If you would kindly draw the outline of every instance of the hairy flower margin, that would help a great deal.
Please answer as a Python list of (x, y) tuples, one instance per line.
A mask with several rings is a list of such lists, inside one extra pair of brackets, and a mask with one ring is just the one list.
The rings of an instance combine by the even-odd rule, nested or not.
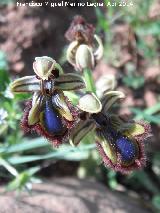
[[(77, 145), (89, 132), (94, 131), (96, 136), (96, 144), (99, 152), (105, 165), (110, 168), (121, 173), (126, 174), (136, 169), (139, 169), (145, 166), (146, 162), (146, 158), (145, 154), (144, 145), (145, 139), (151, 135), (151, 129), (149, 124), (143, 121), (136, 122), (132, 120), (126, 120), (124, 116), (120, 116), (114, 114), (112, 109), (115, 103), (119, 100), (125, 97), (123, 93), (119, 91), (107, 91), (103, 96), (100, 102), (96, 96), (92, 93), (85, 94), (80, 98), (78, 107), (82, 110), (81, 120), (72, 131), (71, 136), (71, 140), (72, 144)], [(86, 100), (89, 100), (90, 106), (86, 106)]]
[(52, 143), (57, 146), (68, 140), (70, 133), (70, 131), (75, 125), (78, 121), (78, 109), (72, 105), (68, 98), (64, 95), (63, 91), (73, 90), (77, 90), (85, 87), (83, 80), (79, 75), (71, 73), (65, 74), (62, 73), (63, 71), (59, 64), (55, 63), (57, 62), (50, 57), (44, 56), (42, 57), (36, 57), (33, 66), (34, 71), (37, 75), (23, 77), (16, 80), (11, 84), (11, 91), (15, 93), (22, 93), (26, 92), (29, 93), (33, 93), (32, 100), (28, 101), (25, 108), (23, 117), (21, 123), (22, 128), (27, 132), (36, 131), (40, 135), (45, 137)]

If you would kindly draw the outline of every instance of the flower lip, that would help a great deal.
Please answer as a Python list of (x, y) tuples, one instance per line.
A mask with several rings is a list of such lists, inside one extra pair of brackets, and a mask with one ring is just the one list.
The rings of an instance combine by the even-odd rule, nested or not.
[[(32, 132), (34, 131), (48, 139), (54, 146), (58, 146), (67, 140), (70, 134), (70, 130), (74, 127), (78, 120), (78, 115), (77, 108), (73, 106), (72, 105), (67, 98), (67, 97), (64, 96), (64, 101), (60, 103), (63, 108), (64, 104), (65, 101), (66, 106), (63, 110), (58, 108), (57, 107), (57, 103), (53, 103), (52, 96), (48, 95), (49, 96), (43, 96), (43, 100), (41, 105), (38, 105), (39, 104), (39, 96), (35, 97), (33, 101), (30, 101), (26, 103), (26, 108), (25, 108), (23, 117), (21, 122), (21, 126), (25, 132)], [(66, 107), (67, 105), (68, 109), (66, 111)], [(65, 110), (66, 114), (63, 114)], [(69, 110), (71, 114), (70, 116), (69, 114)], [(72, 118), (71, 120), (71, 116), (72, 114)], [(37, 104), (37, 105), (36, 107), (35, 104)]]
[[(126, 174), (136, 169), (139, 169), (145, 166), (146, 162), (146, 160), (144, 148), (144, 140), (150, 135), (150, 131), (151, 131), (147, 124), (143, 122), (132, 123), (128, 126), (128, 130), (124, 130), (123, 127), (119, 127), (118, 131), (117, 128), (111, 118), (110, 115), (104, 115), (101, 113), (96, 114), (92, 115), (92, 118), (98, 123), (96, 131), (97, 131), (97, 137), (99, 142), (97, 142), (97, 147), (105, 165), (113, 169), (122, 173)], [(123, 125), (122, 122), (121, 125)]]
[(58, 111), (52, 104), (51, 98), (47, 97), (45, 103), (45, 107), (44, 112), (40, 118), (40, 122), (41, 124), (48, 133), (52, 135), (52, 134), (55, 135), (61, 135), (65, 133), (63, 132), (67, 130), (66, 129), (63, 124), (60, 113)]
[(127, 166), (134, 163), (134, 160), (138, 157), (139, 153), (137, 152), (139, 152), (139, 148), (137, 144), (133, 142), (135, 141), (133, 140), (129, 140), (129, 138), (122, 136), (120, 136), (116, 141), (116, 145), (119, 152), (120, 152), (121, 156), (122, 163), (127, 165)]

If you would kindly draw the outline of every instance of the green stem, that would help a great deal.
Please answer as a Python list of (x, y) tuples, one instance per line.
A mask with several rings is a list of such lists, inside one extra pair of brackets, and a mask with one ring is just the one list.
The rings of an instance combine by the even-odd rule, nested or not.
[(83, 70), (85, 82), (86, 84), (86, 90), (92, 92), (96, 94), (96, 89), (93, 77), (92, 72), (89, 68), (87, 68)]

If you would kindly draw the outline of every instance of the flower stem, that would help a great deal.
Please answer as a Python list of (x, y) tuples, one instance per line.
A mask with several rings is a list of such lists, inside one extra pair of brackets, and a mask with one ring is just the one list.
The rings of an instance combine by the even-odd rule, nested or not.
[(96, 94), (96, 89), (93, 77), (92, 72), (89, 68), (85, 68), (83, 71), (84, 75), (84, 77), (86, 85), (86, 90), (92, 92)]

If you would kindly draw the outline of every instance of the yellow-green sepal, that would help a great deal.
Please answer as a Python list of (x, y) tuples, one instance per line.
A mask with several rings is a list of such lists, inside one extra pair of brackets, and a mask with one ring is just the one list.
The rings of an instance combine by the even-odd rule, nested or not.
[(78, 106), (77, 106), (80, 110), (91, 113), (97, 113), (101, 111), (102, 109), (102, 105), (100, 101), (94, 93), (89, 92), (87, 93), (80, 98), (79, 101)]
[(72, 145), (76, 145), (75, 146), (79, 144), (82, 139), (90, 132), (96, 128), (96, 125), (92, 119), (88, 119), (84, 121), (82, 120), (80, 121), (72, 131), (71, 133), (71, 137), (70, 135)]
[(26, 93), (31, 92), (35, 92), (40, 90), (40, 82), (36, 77), (35, 75), (31, 76), (27, 76), (17, 79), (10, 84), (10, 88), (11, 92), (16, 93), (21, 93), (28, 92)]
[(114, 103), (121, 99), (125, 98), (125, 96), (123, 92), (119, 91), (111, 91), (104, 93), (104, 94), (102, 98), (102, 108), (103, 112), (107, 113), (110, 108), (111, 108)]
[(56, 89), (60, 89), (65, 91), (76, 90), (80, 89), (85, 88), (85, 83), (80, 75), (73, 73), (69, 73), (67, 74), (63, 74), (59, 76), (59, 77), (55, 79), (55, 85), (54, 85)]

